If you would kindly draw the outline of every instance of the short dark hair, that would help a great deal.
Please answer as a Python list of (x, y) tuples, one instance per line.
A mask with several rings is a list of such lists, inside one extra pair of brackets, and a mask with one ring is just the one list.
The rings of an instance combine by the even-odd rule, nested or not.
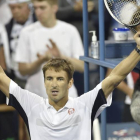
[(40, 2), (45, 1), (49, 3), (51, 5), (58, 4), (58, 0), (30, 0), (33, 2), (37, 1)]
[(69, 82), (72, 77), (73, 79), (74, 69), (74, 68), (70, 61), (64, 59), (58, 58), (54, 58), (52, 59), (51, 59), (43, 66), (42, 71), (43, 69), (44, 78), (45, 80), (45, 72), (49, 69), (55, 69), (55, 71), (59, 71), (58, 72), (62, 70), (66, 72), (68, 77), (68, 80)]

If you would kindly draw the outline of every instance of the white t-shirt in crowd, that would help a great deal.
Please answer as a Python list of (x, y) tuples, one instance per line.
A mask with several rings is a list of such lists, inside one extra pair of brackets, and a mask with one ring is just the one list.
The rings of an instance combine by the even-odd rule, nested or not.
[(0, 0), (0, 24), (4, 24), (3, 25), (8, 23), (12, 17), (12, 14), (8, 4), (7, 5), (6, 0)]
[(26, 90), (21, 89), (17, 84), (12, 81), (10, 83), (9, 94), (10, 92), (10, 98), (7, 104), (14, 107), (19, 112), (26, 124), (30, 134), (31, 140), (91, 140), (91, 129), (93, 120), (98, 117), (103, 110), (105, 108), (111, 105), (112, 99), (112, 94), (109, 95), (107, 99), (105, 97), (102, 89), (101, 86), (102, 83), (98, 84), (95, 88), (87, 93), (86, 93), (79, 97), (75, 98), (71, 98), (70, 96), (68, 101), (64, 107), (57, 111), (48, 103), (48, 99), (45, 99), (41, 97)]
[[(49, 39), (52, 39), (56, 44), (62, 55), (64, 55), (68, 57), (75, 58), (79, 59), (79, 56), (81, 56), (84, 54), (82, 42), (79, 34), (77, 30), (74, 26), (62, 21), (57, 20), (57, 24), (52, 28), (47, 28), (45, 27), (38, 21), (33, 24), (26, 27), (22, 30), (19, 40), (15, 60), (18, 62), (25, 63), (29, 63), (33, 62), (37, 60), (37, 53), (44, 54), (47, 50), (46, 44), (47, 46), (47, 44), (51, 46)], [(37, 72), (29, 76), (25, 89), (26, 89), (36, 94), (45, 98), (47, 97), (46, 92), (44, 85), (44, 82), (43, 73), (40, 67)], [(70, 87), (69, 95), (74, 94), (71, 96), (77, 96), (77, 91), (76, 89), (73, 85), (71, 89)]]

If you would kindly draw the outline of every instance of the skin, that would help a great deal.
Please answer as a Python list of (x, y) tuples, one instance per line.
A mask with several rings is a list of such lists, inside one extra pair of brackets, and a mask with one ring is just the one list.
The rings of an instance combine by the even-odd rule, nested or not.
[[(83, 0), (78, 0), (80, 1), (76, 1), (74, 6), (74, 10), (78, 12), (84, 11), (83, 10)], [(94, 9), (94, 5), (93, 1), (88, 1), (87, 4), (87, 8), (88, 12), (90, 12)]]
[(6, 63), (4, 55), (4, 48), (2, 47), (0, 47), (0, 64), (5, 71), (6, 69)]
[(15, 4), (9, 4), (10, 10), (11, 8), (12, 15), (15, 21), (19, 23), (24, 24), (27, 20), (29, 16), (30, 12), (30, 10), (28, 6), (28, 3), (19, 3)]
[(56, 24), (56, 15), (55, 15), (58, 9), (58, 6), (56, 5), (50, 5), (48, 2), (44, 1), (40, 2), (36, 1), (32, 4), (34, 4), (35, 13), (37, 18), (42, 24), (43, 25), (46, 27), (54, 27)]
[[(117, 87), (117, 89), (121, 90), (123, 92), (131, 98), (132, 98), (133, 93), (133, 89), (131, 89), (123, 80)], [(106, 77), (111, 73), (112, 69), (108, 68), (106, 75)]]
[(68, 79), (68, 77), (66, 72), (62, 70), (58, 72), (57, 72), (52, 68), (50, 69), (48, 69), (45, 73), (45, 82), (46, 92), (47, 92), (50, 105), (51, 105), (57, 110), (58, 110), (64, 106), (68, 100), (68, 92), (69, 88), (73, 85), (73, 80), (72, 78), (69, 82)]

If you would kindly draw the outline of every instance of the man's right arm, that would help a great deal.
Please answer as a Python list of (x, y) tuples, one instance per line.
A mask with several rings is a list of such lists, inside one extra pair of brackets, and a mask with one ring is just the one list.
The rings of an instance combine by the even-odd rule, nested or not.
[(4, 48), (3, 45), (2, 47), (0, 43), (0, 64), (5, 71), (6, 69), (6, 63), (4, 53)]
[(0, 67), (0, 89), (9, 99), (9, 88), (11, 79), (5, 74), (1, 66)]

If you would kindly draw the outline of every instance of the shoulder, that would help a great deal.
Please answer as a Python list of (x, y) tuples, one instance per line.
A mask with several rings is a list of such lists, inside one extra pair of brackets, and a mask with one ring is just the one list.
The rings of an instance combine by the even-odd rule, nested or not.
[(41, 27), (41, 25), (39, 21), (38, 21), (34, 23), (31, 23), (33, 24), (26, 26), (28, 27), (23, 28), (22, 33), (31, 33), (37, 30)]
[(62, 27), (64, 28), (62, 29), (69, 30), (70, 32), (73, 31), (77, 31), (77, 28), (73, 25), (63, 21), (59, 20), (58, 21), (58, 25)]

